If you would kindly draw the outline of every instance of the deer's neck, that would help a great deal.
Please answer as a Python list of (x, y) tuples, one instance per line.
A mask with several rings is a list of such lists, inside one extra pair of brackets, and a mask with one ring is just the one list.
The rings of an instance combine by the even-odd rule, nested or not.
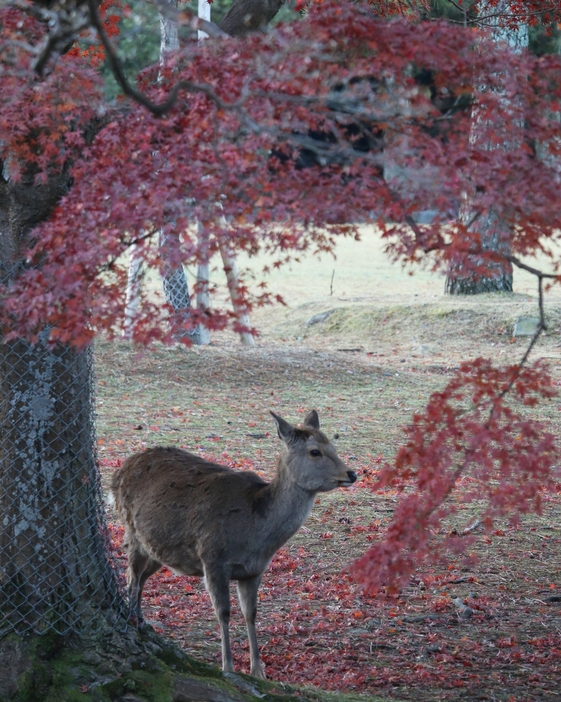
[(286, 466), (281, 459), (277, 468), (277, 473), (274, 479), (267, 487), (267, 509), (263, 519), (263, 531), (268, 534), (271, 544), (275, 543), (275, 550), (279, 548), (297, 531), (304, 522), (309, 514), (315, 500), (316, 492), (311, 492), (300, 487), (295, 482)]

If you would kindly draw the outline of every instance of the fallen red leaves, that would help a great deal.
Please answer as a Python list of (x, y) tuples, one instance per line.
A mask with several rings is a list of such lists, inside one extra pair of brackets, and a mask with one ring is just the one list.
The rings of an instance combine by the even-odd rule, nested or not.
[[(467, 574), (452, 564), (449, 569), (431, 570), (413, 578), (403, 594), (384, 601), (365, 596), (359, 585), (334, 564), (341, 562), (334, 551), (325, 550), (340, 528), (346, 528), (357, 553), (364, 549), (368, 529), (348, 526), (330, 506), (324, 513), (321, 520), (334, 526), (333, 532), (315, 533), (315, 547), (305, 540), (287, 545), (277, 553), (265, 575), (260, 592), (258, 628), (263, 660), (270, 678), (328, 689), (365, 692), (392, 689), (403, 699), (432, 699), (430, 690), (439, 689), (439, 699), (453, 699), (457, 689), (512, 690), (517, 701), (538, 699), (542, 691), (557, 689), (561, 679), (561, 633), (547, 623), (547, 634), (538, 633), (558, 610), (544, 599), (560, 587), (548, 579), (543, 590), (525, 574), (496, 580), (496, 557), (486, 562), (483, 550), (481, 566)], [(210, 601), (200, 579), (177, 576), (165, 568), (148, 580), (143, 599), (145, 617), (157, 630), (175, 639), (189, 654), (220, 665), (219, 633)], [(232, 615), (233, 650), (236, 668), (248, 673), (249, 656), (244, 624), (236, 603)], [(469, 619), (460, 619), (452, 600), (464, 588), (463, 601), (473, 612)], [(497, 541), (515, 540), (520, 531), (507, 528)], [(117, 548), (122, 536), (122, 528), (111, 524), (112, 539)], [(127, 559), (118, 553), (119, 562), (124, 566)], [(547, 546), (560, 548), (558, 539)], [(480, 539), (483, 548), (493, 548)]]

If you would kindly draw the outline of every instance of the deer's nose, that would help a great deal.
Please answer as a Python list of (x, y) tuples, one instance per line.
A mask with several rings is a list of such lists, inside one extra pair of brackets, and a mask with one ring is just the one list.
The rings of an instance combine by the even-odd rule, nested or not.
[(347, 474), (351, 483), (351, 484), (357, 481), (357, 474), (353, 471), (347, 471)]

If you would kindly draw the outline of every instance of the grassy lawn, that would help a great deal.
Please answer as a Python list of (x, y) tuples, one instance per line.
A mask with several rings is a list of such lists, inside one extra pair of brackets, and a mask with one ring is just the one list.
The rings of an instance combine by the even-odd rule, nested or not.
[[(278, 443), (268, 409), (298, 423), (310, 407), (318, 410), (323, 427), (343, 457), (361, 476), (354, 487), (321, 496), (305, 526), (275, 558), (262, 586), (258, 630), (267, 676), (290, 683), (410, 700), (559, 700), (561, 685), (561, 518), (560, 493), (545, 496), (542, 516), (528, 515), (517, 530), (506, 526), (489, 535), (479, 534), (474, 548), (480, 562), (468, 571), (459, 562), (419, 573), (400, 597), (389, 603), (366, 598), (349, 574), (349, 565), (381, 535), (398, 500), (392, 491), (373, 493), (368, 486), (381, 461), (390, 461), (403, 438), (402, 429), (434, 391), (443, 386), (461, 360), (483, 356), (510, 363), (521, 357), (528, 340), (511, 337), (516, 319), (537, 314), (535, 285), (529, 276), (515, 274), (515, 294), (446, 299), (443, 276), (424, 270), (413, 276), (387, 260), (374, 230), (367, 229), (361, 242), (342, 241), (335, 259), (309, 257), (269, 276), (270, 288), (282, 295), (287, 305), (258, 310), (251, 319), (262, 334), (256, 349), (243, 349), (231, 333), (213, 334), (211, 347), (133, 349), (128, 343), (97, 344), (99, 454), (105, 479), (124, 457), (147, 446), (172, 443), (239, 468), (273, 475)], [(150, 579), (145, 590), (145, 614), (155, 628), (174, 638), (188, 653), (213, 664), (221, 661), (218, 628), (201, 581), (175, 576), (165, 570)], [(556, 384), (561, 384), (561, 295), (557, 292), (546, 299), (549, 329), (532, 358), (548, 360)], [(234, 605), (232, 628), (234, 655), (238, 669), (248, 670), (248, 645), (238, 604)], [(561, 401), (555, 399), (532, 410), (532, 414), (558, 429)], [(477, 515), (477, 504), (463, 505), (458, 530), (467, 527)], [(462, 621), (452, 601), (456, 596), (468, 601), (475, 614)], [(220, 296), (225, 295), (225, 284), (219, 271), (212, 273)], [(324, 321), (308, 324), (312, 316), (329, 312)], [(250, 261), (257, 271), (265, 262)]]

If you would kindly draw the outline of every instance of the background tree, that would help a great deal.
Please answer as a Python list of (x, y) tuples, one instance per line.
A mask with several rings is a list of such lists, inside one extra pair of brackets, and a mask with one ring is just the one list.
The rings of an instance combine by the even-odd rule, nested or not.
[[(0, 110), (2, 304), (0, 310), (3, 338), (2, 454), (1, 626), (15, 635), (0, 644), (4, 656), (17, 645), (21, 660), (31, 659), (34, 638), (21, 639), (23, 633), (99, 630), (99, 650), (112, 649), (146, 655), (141, 636), (118, 634), (122, 608), (115, 579), (104, 561), (103, 530), (95, 504), (91, 417), (87, 395), (77, 400), (76, 386), (89, 387), (88, 365), (81, 355), (100, 331), (114, 336), (122, 331), (127, 271), (122, 255), (135, 245), (147, 265), (161, 270), (163, 263), (154, 243), (161, 232), (185, 231), (182, 241), (174, 238), (165, 265), (196, 264), (207, 254), (191, 224), (198, 220), (208, 233), (211, 251), (273, 252), (279, 265), (296, 251), (331, 251), (338, 235), (357, 236), (360, 222), (378, 220), (392, 254), (408, 263), (423, 261), (445, 268), (462, 256), (480, 257), (483, 269), (500, 259), (533, 271), (539, 281), (541, 324), (533, 344), (545, 325), (541, 285), (548, 276), (525, 265), (519, 258), (545, 251), (556, 267), (555, 248), (561, 228), (558, 192), (560, 65), (558, 57), (534, 57), (449, 23), (383, 19), (367, 3), (314, 2), (303, 20), (272, 32), (225, 39), (219, 29), (188, 14), (179, 17), (194, 38), (160, 71), (158, 65), (142, 73), (135, 88), (128, 82), (94, 2), (72, 8), (9, 7), (1, 9), (2, 84), (8, 99)], [(499, 477), (500, 489), (488, 488), (485, 520), (538, 507), (540, 490), (551, 482), (557, 452), (552, 438), (542, 426), (522, 417), (509, 398), (531, 403), (551, 393), (547, 372), (539, 366), (527, 368), (521, 365), (501, 370), (482, 360), (463, 365), (446, 390), (432, 397), (424, 415), (415, 418), (394, 466), (384, 469), (380, 486), (405, 479), (416, 488), (397, 511), (385, 541), (366, 555), (361, 570), (372, 589), (398, 585), (425, 557), (438, 557), (458, 543), (432, 537), (446, 510), (446, 500), (465, 471), (473, 471), (484, 484), (489, 476)], [(496, 213), (512, 232), (510, 253), (486, 249), (464, 221), (449, 223), (447, 213), (474, 182), (478, 182), (477, 217)], [(130, 99), (108, 107), (88, 49), (59, 56), (85, 26), (96, 30), (118, 84)], [(134, 339), (170, 341), (184, 330), (184, 319), (143, 293), (134, 326)], [(220, 330), (236, 316), (215, 307), (200, 322)], [(18, 695), (15, 663), (0, 674), (5, 696)], [(241, 279), (241, 302), (247, 307), (271, 301), (272, 293), (251, 294)], [(416, 225), (413, 215), (422, 208), (440, 213), (430, 225)], [(382, 176), (390, 165), (407, 176), (408, 188)], [(466, 98), (477, 105), (478, 139), (472, 139), (472, 111), (463, 108)], [(415, 65), (431, 74), (431, 90), (425, 90)], [(213, 37), (199, 45), (193, 33), (201, 27)], [(87, 461), (78, 450), (76, 436), (92, 450)], [(490, 148), (508, 133), (512, 149)], [(84, 603), (91, 615), (68, 619)], [(303, 168), (303, 157), (313, 157), (314, 167)]]
[[(436, 0), (427, 8), (421, 8), (421, 13), (428, 17), (445, 17), (452, 22), (467, 26), (483, 28), (489, 32), (495, 41), (507, 43), (515, 49), (529, 48), (538, 55), (556, 51), (558, 44), (555, 38), (556, 26), (551, 21), (555, 15), (550, 6), (532, 6), (504, 0), (460, 3), (449, 0)], [(508, 224), (490, 210), (485, 217), (481, 217), (476, 204), (480, 185), (474, 181), (471, 190), (463, 194), (459, 215), (467, 226), (473, 229), (473, 234), (481, 238), (481, 246), (499, 254), (494, 261), (464, 255), (450, 262), (446, 278), (445, 291), (450, 294), (475, 294), (489, 292), (512, 292), (513, 268), (509, 261), (511, 234)], [(478, 139), (479, 121), (475, 105), (472, 139)], [(490, 143), (487, 148), (510, 148), (510, 143), (506, 135), (501, 147)]]

